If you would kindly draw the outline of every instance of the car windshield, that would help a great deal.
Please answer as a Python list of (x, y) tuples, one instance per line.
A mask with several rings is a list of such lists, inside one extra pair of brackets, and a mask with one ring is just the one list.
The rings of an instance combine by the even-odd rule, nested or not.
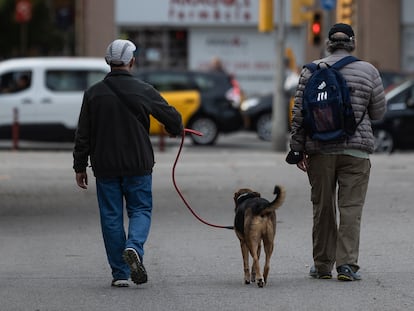
[(201, 92), (202, 91), (208, 91), (214, 89), (216, 86), (218, 81), (215, 81), (213, 77), (210, 76), (197, 74), (196, 76), (195, 74), (195, 81)]
[(389, 104), (404, 103), (409, 99), (411, 98), (414, 93), (414, 84), (412, 80), (407, 80), (387, 90), (386, 95), (387, 103)]
[(383, 85), (385, 90), (391, 89), (393, 86), (397, 85), (406, 79), (407, 75), (408, 74), (398, 72), (386, 71), (381, 71), (380, 74), (382, 79)]
[(148, 73), (145, 78), (146, 82), (147, 82), (154, 86), (157, 90), (161, 92), (165, 91), (186, 90), (193, 90), (198, 88), (191, 82), (189, 75), (184, 74), (171, 72), (172, 73), (165, 72), (163, 73)]

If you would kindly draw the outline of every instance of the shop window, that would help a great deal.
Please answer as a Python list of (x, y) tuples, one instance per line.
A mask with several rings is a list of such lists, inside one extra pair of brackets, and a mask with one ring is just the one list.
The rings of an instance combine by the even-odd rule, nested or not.
[(129, 30), (123, 31), (129, 39), (137, 45), (137, 60), (136, 65), (141, 68), (187, 69), (188, 65), (188, 51), (187, 29), (181, 29), (167, 30), (165, 29), (147, 29), (143, 30)]

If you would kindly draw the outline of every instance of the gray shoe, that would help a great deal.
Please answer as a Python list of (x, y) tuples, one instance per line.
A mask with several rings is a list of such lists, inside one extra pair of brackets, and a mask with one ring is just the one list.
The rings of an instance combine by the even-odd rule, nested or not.
[(113, 281), (112, 279), (111, 286), (114, 287), (129, 287), (129, 281), (124, 279), (117, 279), (119, 280), (114, 279)]
[(131, 273), (131, 280), (136, 284), (142, 284), (147, 282), (148, 278), (147, 279), (147, 274), (145, 269), (136, 250), (132, 248), (126, 248), (123, 253), (123, 258), (125, 261), (129, 266)]
[(337, 273), (338, 271), (337, 279), (341, 281), (354, 281), (361, 280), (361, 276), (358, 272), (354, 272), (351, 267), (350, 265), (342, 265), (338, 267), (337, 268)]
[(331, 272), (326, 272), (322, 273), (318, 272), (318, 271), (315, 266), (312, 266), (310, 269), (309, 276), (316, 279), (332, 279), (332, 275)]

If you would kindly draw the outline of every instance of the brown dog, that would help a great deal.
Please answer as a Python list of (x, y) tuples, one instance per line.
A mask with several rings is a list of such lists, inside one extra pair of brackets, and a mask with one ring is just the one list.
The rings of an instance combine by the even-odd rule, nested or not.
[[(249, 284), (257, 280), (258, 287), (262, 287), (266, 284), (270, 266), (270, 260), (273, 250), (276, 231), (276, 209), (284, 203), (285, 195), (285, 189), (280, 186), (275, 186), (274, 193), (277, 197), (271, 202), (261, 197), (260, 193), (254, 191), (246, 188), (238, 190), (234, 195), (235, 209), (234, 229), (240, 241), (241, 250), (243, 258), (244, 278), (245, 284)], [(266, 258), (262, 277), (260, 269), (259, 260), (261, 252), (261, 246), (262, 240)], [(251, 274), (249, 270), (249, 252), (253, 259)]]

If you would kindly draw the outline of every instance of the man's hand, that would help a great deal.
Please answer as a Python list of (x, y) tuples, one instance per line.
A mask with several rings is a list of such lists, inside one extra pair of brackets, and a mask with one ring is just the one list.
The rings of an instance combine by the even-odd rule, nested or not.
[(307, 172), (308, 167), (307, 158), (307, 157), (304, 153), (302, 160), (301, 160), (297, 163), (297, 167), (302, 170), (302, 171)]
[(88, 177), (86, 172), (82, 172), (80, 173), (76, 173), (76, 181), (78, 186), (83, 189), (87, 189), (88, 181)]

